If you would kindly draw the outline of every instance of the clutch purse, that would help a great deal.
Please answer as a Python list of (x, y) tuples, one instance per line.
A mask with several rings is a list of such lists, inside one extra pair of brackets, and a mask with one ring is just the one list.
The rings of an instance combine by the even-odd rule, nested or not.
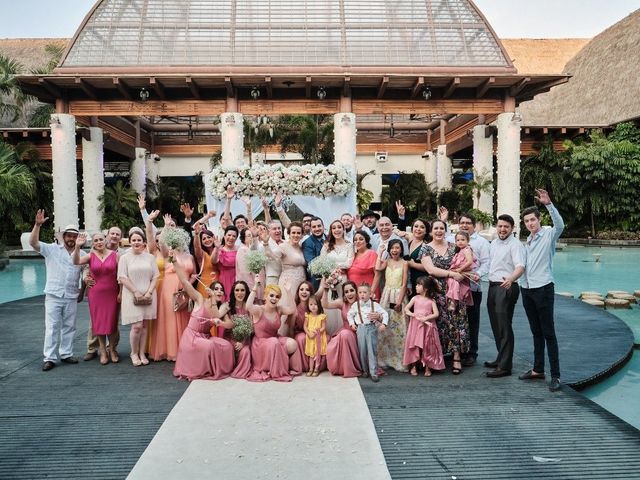
[(142, 297), (138, 299), (139, 298), (134, 297), (133, 303), (137, 306), (144, 306), (151, 305), (152, 303), (152, 297)]
[(193, 308), (193, 303), (184, 290), (181, 289), (173, 294), (173, 308), (174, 312), (185, 311), (191, 311)]

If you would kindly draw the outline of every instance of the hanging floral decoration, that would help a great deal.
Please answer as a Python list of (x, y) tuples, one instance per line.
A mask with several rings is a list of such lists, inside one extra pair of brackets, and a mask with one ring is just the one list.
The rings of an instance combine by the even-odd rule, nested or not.
[(287, 167), (281, 164), (265, 165), (229, 167), (218, 167), (213, 169), (207, 178), (207, 187), (212, 196), (219, 199), (225, 198), (228, 186), (233, 188), (236, 197), (253, 196), (269, 197), (279, 193), (286, 196), (295, 195), (322, 197), (346, 195), (355, 187), (355, 182), (350, 172), (346, 168), (334, 165), (296, 165)]

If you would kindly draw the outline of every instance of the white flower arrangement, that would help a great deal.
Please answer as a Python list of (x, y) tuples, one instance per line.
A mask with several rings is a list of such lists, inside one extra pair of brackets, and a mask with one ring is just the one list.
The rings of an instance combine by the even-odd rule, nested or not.
[(235, 167), (218, 167), (212, 170), (207, 179), (207, 189), (215, 198), (222, 199), (226, 197), (226, 191), (229, 186), (233, 187), (236, 197), (251, 196), (262, 196), (267, 197), (280, 193), (285, 196), (294, 195), (300, 195), (320, 197), (347, 195), (356, 185), (350, 173), (346, 168), (334, 165), (297, 165), (286, 167), (280, 163), (273, 165), (259, 165), (251, 167), (247, 165)]
[(188, 232), (181, 228), (164, 228), (161, 233), (159, 238), (161, 242), (165, 244), (169, 248), (175, 250), (188, 251), (189, 246), (190, 242), (190, 236)]

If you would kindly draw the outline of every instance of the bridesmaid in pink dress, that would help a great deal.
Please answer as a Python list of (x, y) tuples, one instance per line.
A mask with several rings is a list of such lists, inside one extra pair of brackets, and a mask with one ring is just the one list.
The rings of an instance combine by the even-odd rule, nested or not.
[(254, 336), (251, 343), (252, 372), (247, 379), (251, 381), (265, 381), (269, 380), (286, 381), (292, 380), (289, 364), (289, 356), (297, 350), (296, 342), (291, 338), (278, 336), (282, 315), (293, 315), (296, 310), (287, 288), (284, 289), (285, 303), (279, 304), (283, 291), (276, 285), (270, 284), (265, 286), (264, 292), (265, 306), (254, 305), (256, 285), (252, 290), (247, 302), (247, 307), (252, 317), (254, 324)]
[(348, 280), (353, 282), (358, 286), (365, 282), (371, 286), (371, 291), (375, 293), (375, 298), (381, 298), (378, 290), (380, 273), (375, 270), (377, 258), (377, 253), (370, 248), (370, 238), (367, 232), (359, 231), (354, 234), (354, 240), (355, 256), (353, 262), (347, 272)]
[[(251, 374), (251, 351), (250, 349), (251, 339), (248, 339), (243, 342), (239, 342), (233, 339), (231, 330), (224, 330), (225, 336), (233, 346), (236, 354), (236, 366), (231, 375), (232, 378), (245, 379)], [(232, 287), (231, 297), (229, 301), (229, 310), (227, 316), (233, 321), (239, 315), (249, 316), (246, 304), (250, 290), (245, 281), (239, 280), (234, 283)]]
[(216, 249), (212, 256), (212, 262), (218, 265), (219, 274), (218, 279), (222, 284), (227, 295), (226, 300), (230, 298), (231, 288), (236, 279), (236, 261), (237, 251), (236, 242), (238, 235), (238, 229), (232, 225), (225, 229), (223, 239), (224, 243), (221, 249)]
[(334, 335), (330, 340), (327, 346), (327, 366), (329, 371), (334, 375), (340, 375), (346, 378), (361, 376), (361, 372), (356, 334), (350, 327), (347, 317), (347, 313), (352, 305), (357, 301), (357, 288), (355, 282), (349, 281), (342, 285), (342, 299), (328, 300), (328, 290), (323, 280), (320, 287), (323, 291), (322, 304), (325, 309), (331, 308), (340, 309), (343, 322), (343, 326)]
[[(100, 358), (100, 363), (105, 366), (109, 361), (106, 345), (106, 338), (109, 337), (109, 343), (114, 346), (115, 342), (112, 336), (116, 331), (117, 325), (119, 304), (117, 298), (119, 294), (119, 285), (117, 280), (118, 258), (117, 251), (111, 251), (106, 248), (105, 236), (101, 233), (97, 233), (92, 236), (92, 250), (88, 256), (80, 257), (79, 251), (86, 241), (86, 234), (79, 235), (74, 252), (74, 264), (79, 265), (88, 264), (90, 273), (95, 283), (88, 291), (88, 296), (92, 333), (98, 337)], [(112, 362), (114, 358), (112, 353)]]
[(228, 377), (232, 372), (234, 365), (234, 348), (227, 340), (217, 337), (212, 337), (209, 332), (210, 328), (214, 325), (232, 328), (234, 323), (228, 318), (221, 320), (224, 315), (222, 311), (218, 309), (216, 302), (211, 295), (211, 290), (206, 291), (209, 295), (205, 298), (192, 286), (182, 267), (177, 262), (174, 266), (177, 275), (185, 291), (195, 303), (188, 325), (181, 337), (177, 360), (172, 374), (179, 378), (189, 380), (199, 379), (218, 380)]
[[(242, 244), (238, 247), (238, 251), (236, 255), (236, 280), (242, 280), (247, 284), (249, 289), (253, 288), (255, 281), (255, 275), (248, 270), (246, 257), (249, 251), (258, 249), (258, 243), (257, 236), (255, 236), (250, 228), (246, 228), (240, 232), (239, 237)], [(263, 268), (259, 275), (261, 280), (261, 285), (264, 285), (265, 277), (265, 270)], [(260, 288), (257, 292), (257, 297), (262, 299), (262, 291)]]
[(404, 312), (410, 319), (405, 341), (405, 347), (403, 359), (403, 364), (411, 366), (410, 375), (417, 376), (417, 364), (421, 362), (425, 369), (425, 377), (431, 376), (431, 369), (441, 370), (445, 368), (441, 344), (436, 323), (439, 316), (438, 308), (434, 299), (438, 287), (433, 279), (429, 277), (423, 276), (417, 279), (415, 287), (416, 294), (405, 308)]

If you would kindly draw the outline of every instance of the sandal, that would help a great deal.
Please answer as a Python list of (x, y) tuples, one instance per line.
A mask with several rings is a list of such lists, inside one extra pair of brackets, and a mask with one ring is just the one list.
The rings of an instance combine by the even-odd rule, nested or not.
[(148, 365), (149, 363), (149, 361), (147, 357), (145, 356), (140, 356), (140, 360), (143, 366), (144, 365)]
[(412, 376), (416, 376), (418, 375), (417, 370), (415, 366), (413, 366), (410, 371), (410, 375)]
[(99, 361), (101, 365), (107, 365), (109, 362), (109, 358), (107, 354), (106, 350), (101, 350), (100, 353), (100, 357)]
[(427, 367), (425, 367), (425, 371), (424, 376), (427, 377), (433, 376), (432, 375), (432, 374), (431, 370)]
[(119, 360), (119, 356), (116, 350), (112, 349), (110, 351), (110, 358), (112, 363), (118, 363), (120, 359)]
[(130, 356), (133, 366), (137, 367), (142, 365), (142, 362), (137, 354), (130, 354)]
[(307, 377), (311, 377), (313, 373), (312, 369), (311, 371), (310, 369), (306, 374)]
[(314, 377), (315, 377), (319, 376), (319, 372), (318, 370), (314, 370), (311, 376)]
[[(452, 365), (452, 374), (456, 375), (460, 375), (458, 374), (462, 373), (462, 364), (460, 359), (458, 360), (453, 360)], [(456, 364), (460, 365), (458, 366), (460, 367), (456, 367)]]

